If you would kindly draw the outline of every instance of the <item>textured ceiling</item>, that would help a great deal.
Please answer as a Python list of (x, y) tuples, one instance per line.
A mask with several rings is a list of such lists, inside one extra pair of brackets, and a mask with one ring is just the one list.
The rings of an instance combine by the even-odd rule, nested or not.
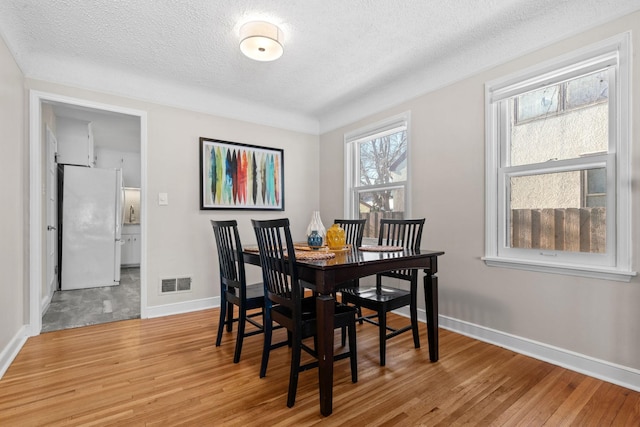
[[(1, 0), (0, 5), (0, 32), (26, 77), (87, 88), (305, 132), (320, 133), (378, 111), (622, 15), (640, 9), (640, 0), (458, 0), (444, 1), (406, 0), (187, 0), (183, 1), (163, 0)], [(280, 26), (284, 33), (285, 54), (276, 62), (255, 62), (243, 56), (238, 49), (238, 29), (249, 20), (267, 20)]]

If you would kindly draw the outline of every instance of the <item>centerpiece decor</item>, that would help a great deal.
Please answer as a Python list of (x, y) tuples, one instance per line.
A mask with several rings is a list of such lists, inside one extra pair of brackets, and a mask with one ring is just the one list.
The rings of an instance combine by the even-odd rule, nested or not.
[(327, 231), (326, 236), (326, 240), (328, 247), (332, 250), (336, 250), (343, 249), (346, 245), (346, 241), (345, 230), (338, 224), (334, 223)]
[(319, 211), (314, 211), (312, 215), (311, 220), (307, 228), (306, 235), (307, 233), (307, 242), (310, 248), (319, 249), (324, 243), (326, 234), (326, 230), (322, 223), (320, 216)]

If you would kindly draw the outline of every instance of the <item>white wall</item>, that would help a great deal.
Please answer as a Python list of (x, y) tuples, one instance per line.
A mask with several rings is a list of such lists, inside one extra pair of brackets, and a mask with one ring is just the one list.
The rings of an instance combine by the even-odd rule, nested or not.
[[(633, 112), (634, 146), (637, 146), (640, 122), (640, 13), (635, 13), (618, 20), (420, 97), (388, 110), (321, 136), (321, 183), (320, 203), (323, 219), (343, 215), (343, 135), (370, 123), (409, 110), (411, 114), (411, 141), (412, 217), (427, 217), (422, 247), (446, 251), (439, 263), (440, 291), (440, 312), (443, 321), (508, 339), (517, 336), (521, 344), (535, 342), (550, 352), (559, 347), (567, 358), (577, 353), (586, 362), (594, 358), (611, 366), (620, 365), (637, 380), (640, 367), (640, 338), (638, 333), (640, 322), (640, 278), (626, 283), (506, 269), (486, 266), (480, 259), (484, 254), (484, 157), (485, 153), (484, 126), (484, 83), (626, 31), (633, 30)], [(633, 241), (633, 269), (640, 269), (639, 222), (634, 220)], [(639, 150), (632, 150), (634, 196), (639, 196), (636, 186), (640, 177)], [(633, 201), (634, 219), (640, 211), (640, 196)]]
[[(149, 111), (149, 142), (148, 175), (149, 204), (148, 208), (149, 228), (148, 250), (149, 270), (149, 306), (167, 303), (167, 296), (157, 296), (158, 280), (162, 277), (173, 277), (177, 274), (188, 274), (194, 276), (193, 294), (183, 294), (176, 298), (180, 300), (204, 298), (219, 294), (217, 287), (217, 261), (210, 219), (236, 219), (239, 224), (241, 239), (245, 245), (255, 242), (255, 236), (250, 222), (250, 218), (270, 218), (289, 217), (292, 222), (292, 234), (302, 240), (312, 210), (317, 209), (318, 197), (318, 137), (287, 131), (165, 107), (155, 107)], [(199, 211), (199, 136), (284, 149), (284, 172), (285, 182), (284, 195), (285, 211)], [(169, 206), (158, 206), (157, 198), (160, 192), (168, 193)], [(259, 280), (258, 269), (248, 267), (253, 280)]]
[(0, 121), (2, 154), (0, 158), (0, 199), (2, 203), (0, 210), (0, 275), (0, 377), (22, 341), (21, 329), (25, 323), (27, 302), (26, 298), (28, 286), (27, 271), (28, 256), (27, 251), (27, 214), (26, 207), (29, 199), (24, 197), (28, 192), (26, 169), (28, 146), (25, 142), (25, 98), (23, 86), (23, 76), (1, 37), (0, 40)]

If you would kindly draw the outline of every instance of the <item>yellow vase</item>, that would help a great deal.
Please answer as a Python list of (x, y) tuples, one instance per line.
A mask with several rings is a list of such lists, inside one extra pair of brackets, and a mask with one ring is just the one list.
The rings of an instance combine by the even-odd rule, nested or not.
[(326, 232), (326, 241), (329, 249), (343, 249), (346, 245), (346, 238), (344, 229), (337, 224), (333, 224)]

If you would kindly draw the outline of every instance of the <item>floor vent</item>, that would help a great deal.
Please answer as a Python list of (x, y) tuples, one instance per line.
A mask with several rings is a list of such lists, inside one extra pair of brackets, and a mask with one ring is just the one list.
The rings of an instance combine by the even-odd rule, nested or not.
[(191, 291), (191, 285), (192, 281), (191, 277), (178, 277), (176, 278), (167, 278), (161, 279), (160, 288), (161, 295), (162, 294), (180, 292), (187, 292)]

